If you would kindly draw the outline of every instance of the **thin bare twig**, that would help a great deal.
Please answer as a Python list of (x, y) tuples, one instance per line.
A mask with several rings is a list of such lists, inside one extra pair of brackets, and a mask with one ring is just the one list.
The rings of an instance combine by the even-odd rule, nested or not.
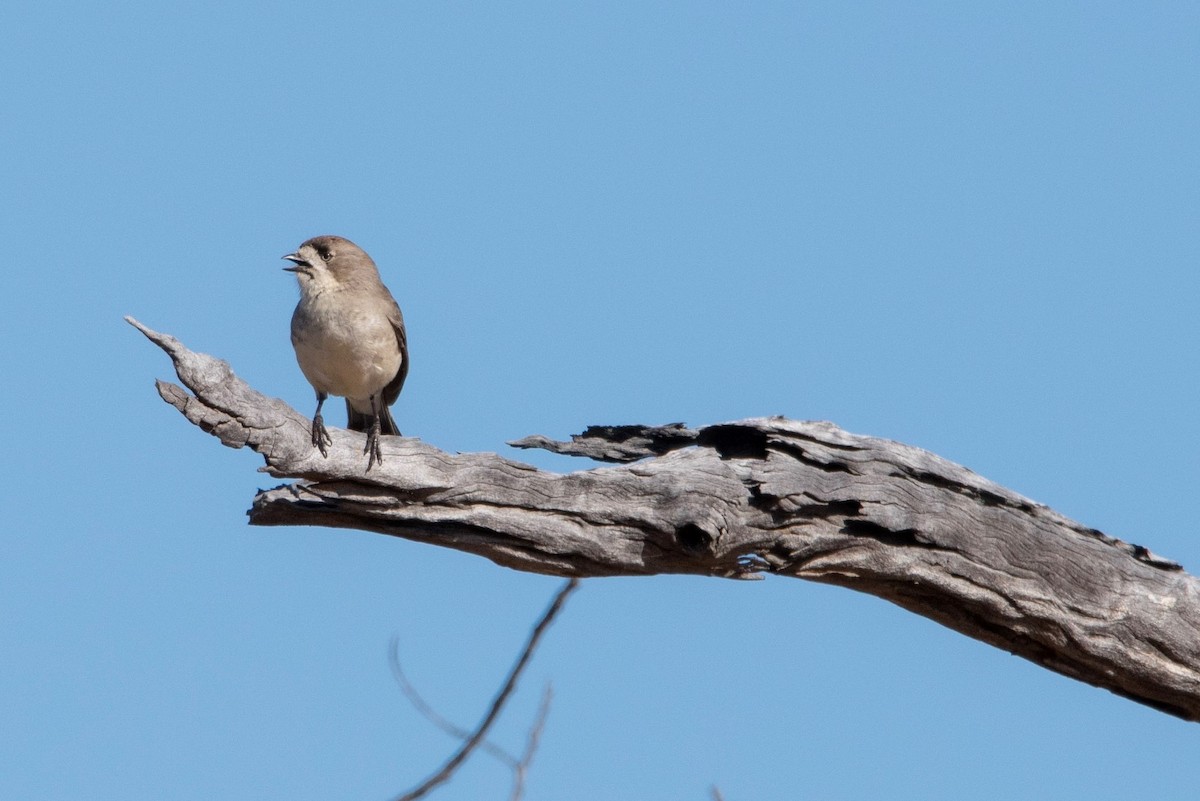
[[(520, 801), (523, 795), (526, 776), (536, 752), (548, 716), (553, 694), (552, 687), (548, 682), (527, 737), (526, 748), (519, 760), (504, 749), (488, 740), (481, 741), (478, 747), (507, 765), (514, 772), (514, 783), (510, 801)], [(421, 715), (442, 731), (461, 740), (468, 740), (472, 733), (446, 719), (424, 699), (408, 679), (399, 660), (398, 638), (393, 637), (389, 657), (394, 676), (405, 695)]]
[[(447, 734), (461, 741), (469, 740), (472, 733), (448, 720), (438, 713), (419, 693), (404, 672), (399, 657), (399, 638), (393, 635), (389, 651), (389, 661), (393, 675), (405, 696), (417, 711), (432, 724)], [(516, 771), (520, 764), (519, 760), (507, 751), (488, 740), (484, 740), (477, 746)]]
[(540, 620), (534, 628), (526, 645), (503, 686), (494, 699), (488, 712), (477, 728), (455, 753), (446, 761), (440, 769), (415, 788), (397, 797), (396, 801), (415, 801), (451, 778), (457, 769), (484, 739), (487, 732), (495, 721), (507, 700), (515, 688), (517, 681), (531, 658), (541, 638), (564, 604), (567, 598), (578, 586), (580, 580), (572, 578), (563, 585)]
[(547, 719), (553, 695), (552, 686), (548, 683), (545, 688), (536, 717), (528, 735), (526, 748), (519, 763), (514, 766), (514, 785), (510, 801), (519, 801), (523, 795), (526, 775), (539, 745), (541, 735)]

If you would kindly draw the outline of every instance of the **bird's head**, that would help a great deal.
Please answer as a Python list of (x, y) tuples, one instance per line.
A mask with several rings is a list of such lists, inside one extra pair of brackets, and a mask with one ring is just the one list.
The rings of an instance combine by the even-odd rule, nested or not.
[(324, 235), (312, 238), (306, 241), (294, 252), (281, 257), (293, 263), (282, 269), (295, 273), (303, 291), (326, 289), (353, 284), (360, 281), (379, 281), (377, 268), (368, 254), (350, 240), (337, 236)]

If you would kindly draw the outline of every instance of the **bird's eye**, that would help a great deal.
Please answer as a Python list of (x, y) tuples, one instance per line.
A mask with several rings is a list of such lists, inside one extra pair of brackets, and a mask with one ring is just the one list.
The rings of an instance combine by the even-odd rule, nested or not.
[(330, 251), (331, 252), (326, 252), (322, 254), (322, 259), (327, 262), (331, 260), (334, 254)]

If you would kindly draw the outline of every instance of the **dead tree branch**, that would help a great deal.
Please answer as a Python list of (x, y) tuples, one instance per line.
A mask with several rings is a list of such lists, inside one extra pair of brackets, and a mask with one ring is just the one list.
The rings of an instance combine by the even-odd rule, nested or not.
[(757, 418), (691, 429), (682, 425), (594, 427), (566, 444), (534, 436), (513, 444), (628, 464), (559, 475), (488, 453), (449, 454), (413, 438), (385, 438), (385, 464), (365, 474), (361, 434), (336, 429), (327, 460), (312, 448), (308, 419), (281, 401), (263, 396), (236, 377), (225, 363), (130, 321), (171, 356), (185, 389), (158, 381), (159, 395), (197, 425), (231, 447), (249, 446), (264, 457), (266, 473), (305, 480), (259, 493), (248, 515), (254, 525), (320, 525), (363, 529), (476, 553), (514, 569), (571, 577), (680, 573), (741, 578), (773, 574), (827, 582), (873, 594), (1035, 663), (1188, 720), (1200, 721), (1200, 582), (1175, 563), (1074, 521), (926, 451), (895, 442), (850, 434), (829, 423)]

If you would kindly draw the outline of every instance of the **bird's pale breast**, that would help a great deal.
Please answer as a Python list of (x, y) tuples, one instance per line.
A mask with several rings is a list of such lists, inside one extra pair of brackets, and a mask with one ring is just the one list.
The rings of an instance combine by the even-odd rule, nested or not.
[(312, 298), (302, 298), (295, 311), (292, 321), (292, 341), (301, 370), (312, 385), (319, 391), (352, 399), (365, 400), (380, 391), (395, 377), (401, 366), (401, 356), (394, 329), (381, 305), (369, 297), (356, 297), (346, 292), (323, 292)]

